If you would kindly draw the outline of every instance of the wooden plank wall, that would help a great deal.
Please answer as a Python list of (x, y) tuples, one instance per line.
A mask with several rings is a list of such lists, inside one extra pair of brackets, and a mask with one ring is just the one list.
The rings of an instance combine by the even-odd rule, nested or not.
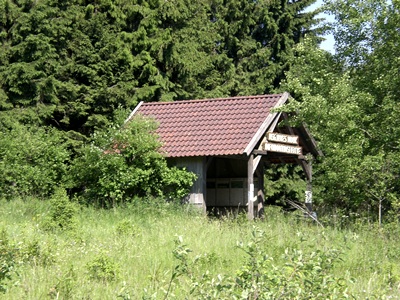
[(197, 179), (193, 185), (190, 192), (189, 199), (189, 203), (193, 204), (197, 206), (205, 211), (206, 209), (205, 199), (206, 197), (206, 182), (205, 161), (203, 157), (187, 157), (183, 158), (179, 158), (177, 161), (177, 167), (185, 167), (189, 171), (193, 172), (197, 175)]

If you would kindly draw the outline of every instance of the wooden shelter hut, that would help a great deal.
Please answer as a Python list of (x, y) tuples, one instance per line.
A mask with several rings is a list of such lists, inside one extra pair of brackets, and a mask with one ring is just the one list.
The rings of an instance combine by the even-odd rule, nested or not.
[(311, 208), (312, 195), (311, 190), (311, 182), (312, 178), (311, 161), (305, 157), (322, 155), (318, 149), (314, 140), (305, 126), (294, 127), (277, 125), (288, 118), (288, 114), (274, 110), (285, 104), (290, 97), (288, 93), (268, 95), (246, 96), (198, 100), (167, 102), (139, 103), (129, 117), (127, 122), (136, 115), (140, 115), (154, 118), (159, 124), (157, 132), (163, 144), (162, 149), (165, 153), (170, 164), (182, 167), (197, 174), (197, 179), (192, 188), (189, 197), (189, 202), (204, 209), (219, 208), (246, 208), (250, 219), (262, 214), (264, 202), (263, 181), (264, 168), (272, 163), (293, 163), (301, 165), (305, 172), (307, 180), (306, 203)]

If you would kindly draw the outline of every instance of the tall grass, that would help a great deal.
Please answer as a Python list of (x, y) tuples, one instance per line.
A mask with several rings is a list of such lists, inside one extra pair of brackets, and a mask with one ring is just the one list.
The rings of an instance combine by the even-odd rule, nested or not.
[[(3, 243), (3, 248), (13, 250), (13, 265), (9, 270), (10, 278), (0, 282), (4, 287), (4, 292), (0, 294), (0, 299), (165, 299), (183, 299), (188, 298), (185, 278), (171, 280), (179, 262), (173, 252), (177, 248), (176, 240), (181, 240), (190, 251), (186, 256), (192, 261), (196, 261), (196, 271), (189, 275), (200, 280), (205, 273), (210, 278), (218, 278), (219, 274), (234, 277), (249, 258), (247, 254), (237, 246), (237, 242), (252, 243), (254, 228), (264, 231), (261, 256), (265, 254), (273, 258), (273, 264), (279, 269), (286, 265), (285, 250), (299, 250), (307, 254), (318, 250), (324, 253), (336, 248), (342, 255), (330, 271), (334, 277), (343, 279), (350, 294), (359, 299), (379, 297), (397, 299), (400, 292), (400, 270), (398, 264), (400, 260), (400, 242), (398, 225), (388, 229), (364, 225), (352, 230), (348, 229), (323, 228), (294, 215), (285, 214), (274, 208), (267, 209), (265, 221), (249, 222), (244, 216), (222, 219), (209, 218), (186, 206), (179, 206), (152, 201), (143, 204), (141, 199), (116, 209), (105, 210), (79, 206), (76, 216), (76, 226), (71, 229), (55, 228), (49, 229), (44, 226), (49, 215), (49, 202), (28, 198), (0, 202), (0, 228), (8, 238), (8, 247)], [(5, 261), (3, 250), (1, 260)]]

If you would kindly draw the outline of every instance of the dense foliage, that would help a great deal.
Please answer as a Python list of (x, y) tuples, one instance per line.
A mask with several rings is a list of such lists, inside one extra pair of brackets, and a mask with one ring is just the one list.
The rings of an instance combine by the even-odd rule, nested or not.
[(184, 170), (168, 166), (163, 154), (159, 151), (161, 144), (154, 132), (157, 125), (154, 121), (137, 118), (121, 128), (115, 126), (103, 131), (98, 131), (85, 142), (80, 143), (78, 148), (75, 144), (71, 144), (69, 139), (58, 130), (50, 127), (26, 126), (17, 124), (11, 128), (0, 132), (0, 195), (8, 199), (33, 195), (47, 198), (57, 191), (57, 187), (67, 187), (72, 196), (76, 194), (83, 203), (95, 203), (101, 206), (111, 206), (131, 199), (136, 196), (162, 196), (168, 199), (182, 199), (188, 192), (190, 187), (195, 179), (195, 175)]
[(51, 125), (64, 130), (71, 130), (86, 134), (92, 132), (95, 127), (106, 125), (117, 107), (133, 108), (140, 101), (164, 101), (219, 96), (267, 93), (279, 85), (293, 55), (293, 48), (310, 29), (315, 22), (313, 12), (306, 13), (302, 10), (316, 0), (284, 1), (203, 0), (199, 1), (149, 1), (107, 0), (93, 1), (75, 0), (65, 1), (43, 0), (0, 0), (0, 39), (1, 43), (0, 66), (0, 117), (5, 118), (11, 116), (23, 122)]
[(44, 197), (51, 195), (56, 187), (63, 184), (66, 177), (70, 156), (66, 139), (61, 132), (53, 128), (32, 126), (28, 127), (23, 125), (16, 124), (12, 128), (0, 130), (0, 175), (0, 193), (3, 197), (12, 198), (18, 196), (34, 195)]
[(106, 132), (98, 133), (92, 143), (83, 148), (81, 155), (73, 161), (70, 171), (71, 185), (75, 194), (83, 198), (84, 202), (94, 202), (101, 206), (114, 206), (134, 197), (154, 196), (159, 197), (163, 196), (170, 200), (178, 200), (187, 195), (191, 186), (196, 178), (194, 174), (175, 167), (169, 167), (163, 155), (160, 151), (161, 144), (154, 132), (157, 125), (153, 120), (136, 117), (121, 128), (110, 128)]
[(316, 165), (315, 184), (320, 188), (317, 198), (321, 203), (329, 206), (381, 220), (383, 215), (392, 216), (391, 220), (397, 220), (399, 212), (400, 198), (400, 154), (400, 136), (398, 118), (400, 112), (398, 84), (398, 53), (400, 42), (398, 32), (400, 1), (394, 1), (390, 4), (385, 1), (326, 1), (328, 11), (336, 16), (336, 22), (330, 25), (337, 40), (335, 56), (318, 49), (311, 40), (296, 48), (297, 56), (283, 86), (299, 101), (294, 107), (300, 112), (299, 118), (309, 124), (325, 155), (321, 163)]

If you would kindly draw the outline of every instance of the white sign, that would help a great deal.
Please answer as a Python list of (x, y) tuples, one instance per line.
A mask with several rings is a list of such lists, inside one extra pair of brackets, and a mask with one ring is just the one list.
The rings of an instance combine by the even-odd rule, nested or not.
[(265, 143), (263, 148), (264, 148), (265, 151), (276, 152), (287, 153), (289, 154), (302, 155), (302, 148), (300, 147), (292, 146), (283, 144), (271, 143)]
[(267, 134), (267, 140), (269, 141), (281, 143), (290, 144), (294, 144), (298, 145), (299, 141), (299, 137), (298, 136), (282, 134), (279, 133), (269, 132)]
[(305, 191), (305, 203), (312, 203), (312, 191)]

